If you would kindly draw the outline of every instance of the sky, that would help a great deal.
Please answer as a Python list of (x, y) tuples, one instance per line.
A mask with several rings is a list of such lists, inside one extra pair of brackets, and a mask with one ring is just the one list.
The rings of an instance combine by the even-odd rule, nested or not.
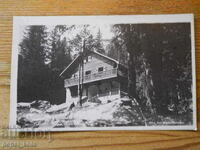
[[(97, 34), (97, 33), (99, 30), (99, 28), (102, 34), (102, 39), (107, 40), (113, 39), (111, 38), (115, 35), (111, 32), (111, 25), (107, 24), (103, 25), (104, 24), (96, 25), (92, 24), (94, 25), (90, 25), (88, 28), (93, 36), (95, 37)], [(74, 29), (74, 30), (70, 32), (67, 32), (62, 36), (65, 37), (68, 39), (73, 39), (74, 36), (80, 32), (81, 28), (78, 28)], [(19, 41), (22, 41), (25, 31), (26, 26), (22, 26), (20, 29)], [(55, 26), (47, 26), (47, 31), (51, 31), (54, 27)]]
[(111, 39), (114, 35), (111, 31), (111, 25), (97, 25), (93, 26), (94, 27), (90, 30), (93, 30), (94, 33), (97, 33), (99, 29), (100, 29), (100, 30), (102, 34), (102, 38), (105, 39)]
[[(87, 28), (93, 36), (94, 37), (96, 37), (97, 34), (99, 30), (100, 30), (100, 31), (102, 35), (102, 39), (104, 40), (108, 40), (113, 39), (111, 38), (115, 35), (111, 32), (111, 25), (89, 25), (89, 27)], [(74, 38), (82, 29), (83, 31), (83, 26), (81, 25), (77, 26), (76, 27), (76, 28), (71, 31), (68, 31), (62, 36), (69, 40)]]

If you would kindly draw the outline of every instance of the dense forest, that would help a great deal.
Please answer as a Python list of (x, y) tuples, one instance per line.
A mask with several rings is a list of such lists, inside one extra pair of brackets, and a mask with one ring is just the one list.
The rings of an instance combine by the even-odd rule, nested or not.
[[(30, 102), (34, 100), (47, 100), (55, 104), (63, 103), (65, 100), (65, 90), (63, 86), (63, 79), (58, 76), (66, 66), (74, 59), (81, 49), (83, 38), (86, 42), (85, 46), (86, 50), (95, 50), (111, 57), (119, 61), (128, 67), (128, 92), (129, 96), (135, 98), (142, 107), (143, 110), (151, 114), (155, 113), (164, 114), (180, 114), (192, 111), (191, 107), (192, 101), (191, 47), (190, 23), (170, 23), (168, 24), (116, 24), (111, 26), (111, 29), (114, 35), (107, 45), (105, 47), (101, 31), (100, 29), (96, 35), (92, 34), (88, 28), (91, 25), (82, 25), (64, 26), (59, 25), (54, 27), (50, 30), (45, 26), (27, 26), (22, 40), (19, 45), (18, 74), (18, 102)], [(80, 30), (72, 39), (68, 40), (68, 36), (67, 32), (72, 32), (78, 29)]]

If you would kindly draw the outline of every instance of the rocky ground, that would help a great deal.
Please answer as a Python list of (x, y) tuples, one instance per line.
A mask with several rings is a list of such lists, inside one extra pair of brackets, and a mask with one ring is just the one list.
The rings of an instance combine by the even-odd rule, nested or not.
[(31, 103), (18, 103), (17, 114), (17, 123), (19, 127), (24, 128), (46, 128), (44, 127), (52, 128), (75, 127), (86, 127), (119, 126), (132, 126), (145, 125), (145, 120), (143, 115), (136, 102), (127, 98), (123, 98), (121, 99), (117, 99), (104, 104), (92, 102), (85, 102), (82, 107), (78, 106), (74, 106), (73, 108), (69, 108), (68, 104), (54, 105), (50, 105), (50, 103), (46, 101), (38, 100), (40, 101), (34, 101)]
[(112, 101), (107, 101), (107, 103), (101, 103), (100, 100), (94, 101), (87, 101), (81, 106), (75, 106), (71, 105), (71, 107), (66, 103), (58, 105), (51, 105), (49, 102), (40, 100), (34, 101), (31, 103), (18, 103), (17, 112), (17, 125), (21, 128), (45, 128), (43, 129), (50, 128), (56, 128), (79, 127), (101, 127), (124, 126), (144, 126), (167, 125), (181, 125), (192, 124), (192, 122), (188, 122), (188, 118), (192, 118), (192, 112), (185, 115), (175, 116), (163, 116), (155, 114), (151, 114), (147, 111), (142, 111), (138, 104), (135, 100), (130, 99), (127, 97), (119, 99), (116, 99)]

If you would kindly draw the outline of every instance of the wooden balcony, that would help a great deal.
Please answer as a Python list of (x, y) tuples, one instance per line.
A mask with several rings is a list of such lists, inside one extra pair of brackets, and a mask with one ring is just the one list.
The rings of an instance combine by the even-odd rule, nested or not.
[[(117, 77), (117, 68), (115, 68), (110, 70), (104, 71), (102, 71), (97, 73), (86, 75), (84, 75), (83, 83), (87, 83), (101, 80), (112, 78)], [(72, 77), (74, 78), (66, 79), (65, 80), (65, 87), (69, 87), (74, 86), (79, 84), (79, 78), (77, 77)]]

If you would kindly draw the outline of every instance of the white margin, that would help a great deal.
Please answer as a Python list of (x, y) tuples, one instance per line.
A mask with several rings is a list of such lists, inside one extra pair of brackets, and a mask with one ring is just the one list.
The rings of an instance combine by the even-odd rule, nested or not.
[[(9, 126), (10, 130), (22, 132), (27, 131), (29, 132), (34, 131), (83, 131), (106, 130), (197, 130), (197, 119), (196, 96), (196, 70), (195, 59), (194, 24), (194, 18), (193, 14), (177, 14), (173, 15), (123, 15), (101, 16), (25, 16), (13, 16), (13, 26), (12, 49), (11, 75), (10, 99), (10, 119)], [(192, 58), (191, 56), (192, 62), (192, 78), (193, 110), (193, 125), (181, 126), (183, 125), (177, 126), (163, 126), (165, 125), (159, 126), (148, 126), (114, 127), (82, 127), (54, 128), (41, 128), (17, 129), (13, 129), (13, 127), (16, 127), (17, 109), (17, 81), (18, 59), (18, 50), (19, 38), (16, 37), (19, 33), (20, 26), (31, 25), (56, 25), (87, 24), (123, 24), (132, 23), (136, 24), (143, 23), (184, 23), (187, 22), (191, 24), (191, 48)]]

